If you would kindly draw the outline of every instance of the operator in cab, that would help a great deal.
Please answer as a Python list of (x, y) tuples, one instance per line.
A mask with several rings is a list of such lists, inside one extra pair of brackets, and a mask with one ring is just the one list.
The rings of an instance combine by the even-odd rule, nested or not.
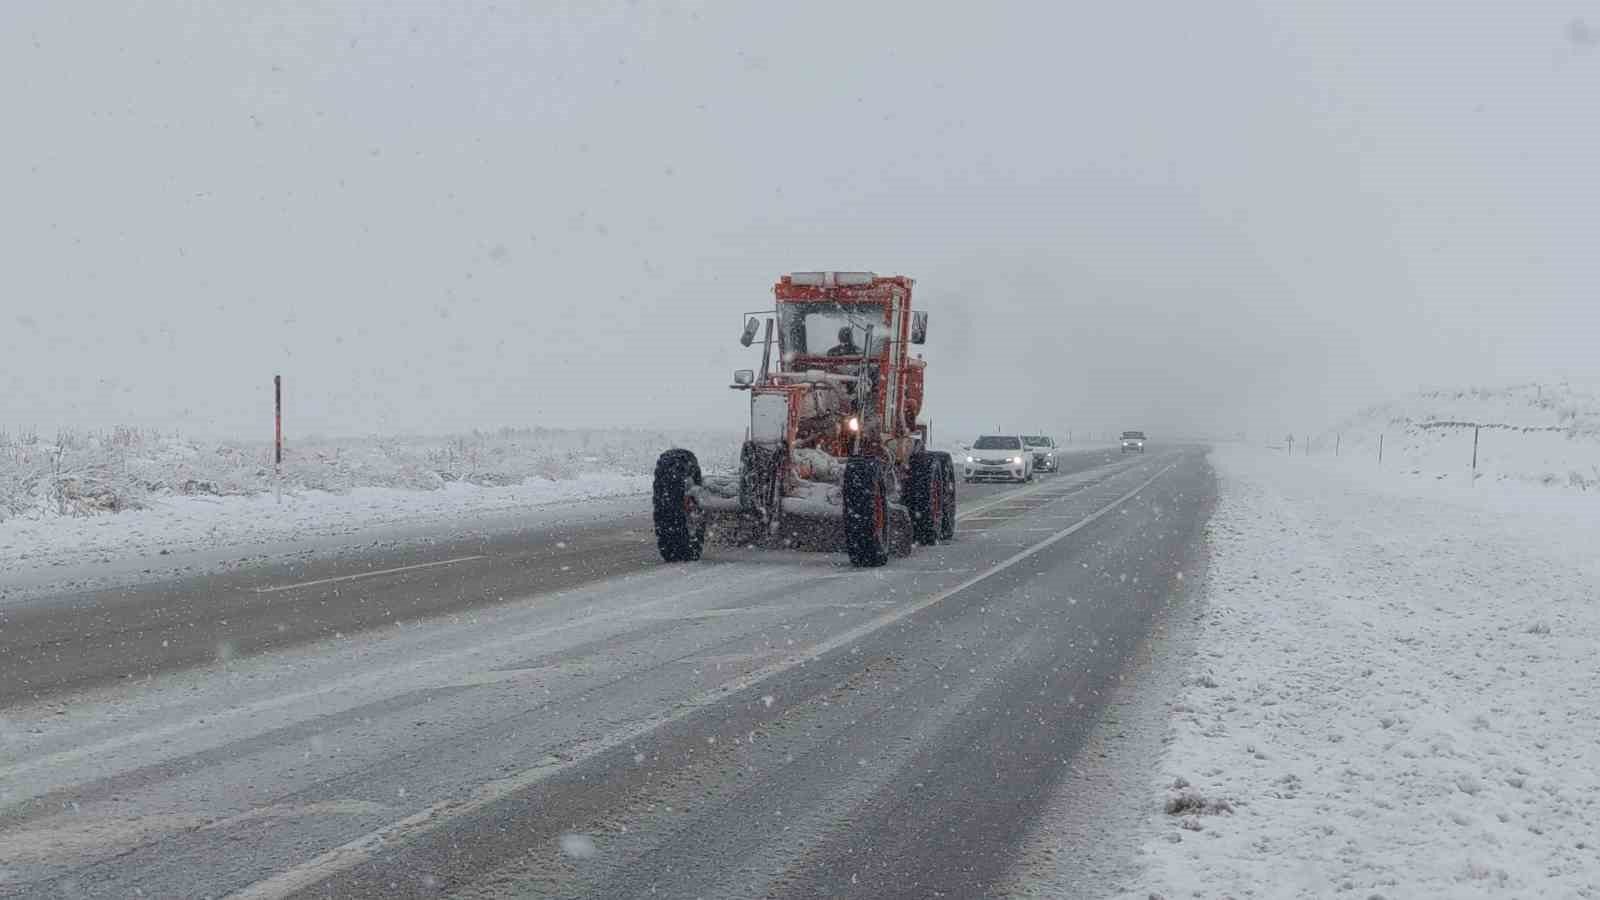
[(839, 329), (838, 336), (839, 343), (828, 351), (827, 355), (831, 357), (839, 357), (860, 355), (861, 350), (854, 342), (853, 330), (849, 325)]

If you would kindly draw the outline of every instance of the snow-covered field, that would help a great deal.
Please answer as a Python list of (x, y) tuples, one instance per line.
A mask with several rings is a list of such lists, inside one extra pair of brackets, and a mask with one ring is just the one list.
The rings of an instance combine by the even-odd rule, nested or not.
[(444, 438), (382, 438), (303, 441), (287, 445), (280, 503), (268, 443), (208, 442), (119, 428), (102, 434), (64, 433), (48, 439), (30, 435), (0, 435), (0, 570), (12, 573), (126, 559), (156, 560), (193, 550), (342, 535), (377, 527), (460, 519), (466, 516), (647, 492), (656, 457), (665, 448), (682, 445), (698, 451), (706, 468), (725, 467), (737, 460), (737, 434), (691, 434), (605, 429), (585, 430), (513, 429)]
[(1397, 467), (1384, 470), (1233, 445), (1212, 454), (1221, 484), (1197, 655), (1170, 710), (1172, 730), (1148, 802), (1144, 871), (1127, 897), (1583, 897), (1600, 893), (1600, 495), (1517, 482), (1418, 479)]
[[(1311, 456), (1339, 455), (1340, 459), (1377, 462), (1381, 436), (1384, 467), (1422, 477), (1460, 481), (1472, 481), (1473, 441), (1477, 431), (1477, 479), (1495, 481), (1522, 481), (1582, 490), (1600, 490), (1600, 398), (1581, 387), (1558, 383), (1490, 389), (1435, 390), (1414, 394), (1363, 411), (1310, 440)], [(1305, 455), (1306, 442), (1299, 438), (1294, 452)]]

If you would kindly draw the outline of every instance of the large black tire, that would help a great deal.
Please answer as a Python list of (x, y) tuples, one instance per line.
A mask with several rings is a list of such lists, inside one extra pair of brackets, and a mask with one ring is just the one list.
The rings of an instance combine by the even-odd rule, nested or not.
[(944, 492), (938, 507), (937, 516), (938, 539), (951, 541), (954, 537), (957, 513), (957, 504), (955, 483), (956, 475), (955, 463), (948, 452), (936, 451), (927, 454), (936, 460), (944, 475), (942, 483)]
[(887, 480), (878, 460), (866, 457), (851, 457), (846, 464), (843, 486), (846, 549), (852, 564), (857, 567), (880, 567), (888, 561), (890, 547), (890, 520), (887, 491)]
[(676, 449), (664, 452), (658, 459), (653, 481), (653, 509), (658, 548), (665, 562), (684, 562), (698, 560), (702, 555), (706, 529), (705, 519), (690, 488), (702, 484), (701, 471), (696, 458), (690, 450)]
[(910, 465), (906, 475), (906, 508), (910, 510), (910, 537), (924, 546), (939, 543), (939, 504), (944, 498), (944, 466), (930, 453), (919, 452), (910, 454)]
[(753, 442), (746, 442), (741, 451), (740, 508), (748, 517), (762, 526), (765, 539), (779, 537), (783, 528), (781, 512), (786, 453), (782, 447), (766, 448)]

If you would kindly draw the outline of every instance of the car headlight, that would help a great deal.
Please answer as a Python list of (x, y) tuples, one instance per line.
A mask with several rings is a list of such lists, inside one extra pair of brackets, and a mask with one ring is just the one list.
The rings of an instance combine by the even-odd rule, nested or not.
[(1021, 456), (1011, 458), (1011, 464), (1023, 464), (1023, 459)]
[(970, 456), (967, 456), (965, 461), (969, 464), (974, 463), (974, 457)]

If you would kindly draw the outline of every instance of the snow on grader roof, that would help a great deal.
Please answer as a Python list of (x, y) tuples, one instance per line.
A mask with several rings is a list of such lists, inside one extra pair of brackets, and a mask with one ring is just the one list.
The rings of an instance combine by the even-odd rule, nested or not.
[(797, 272), (784, 277), (784, 281), (800, 286), (825, 287), (870, 285), (879, 277), (873, 272), (842, 272), (820, 271), (818, 272)]
[(912, 309), (912, 278), (863, 272), (825, 271), (784, 274), (774, 286), (775, 308), (746, 318), (740, 342), (750, 347), (762, 326), (760, 369), (738, 370), (730, 387), (750, 393), (749, 424), (736, 476), (706, 475), (692, 452), (675, 448), (660, 455), (654, 475), (653, 508), (658, 547), (667, 562), (698, 560), (707, 541), (814, 550), (845, 550), (855, 566), (882, 566), (892, 556), (908, 556), (914, 546), (952, 539), (956, 519), (955, 470), (950, 454), (931, 450), (929, 426), (921, 420), (925, 362), (911, 350), (926, 341), (927, 314)]

